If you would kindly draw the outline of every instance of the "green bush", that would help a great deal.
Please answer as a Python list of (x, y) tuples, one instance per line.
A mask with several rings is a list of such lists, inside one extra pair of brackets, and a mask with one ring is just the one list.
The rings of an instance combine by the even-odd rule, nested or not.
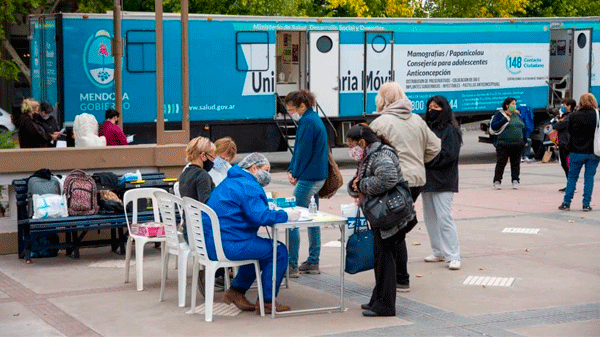
[(16, 145), (12, 138), (16, 131), (11, 131), (13, 132), (6, 132), (0, 133), (0, 149), (12, 149), (16, 147)]

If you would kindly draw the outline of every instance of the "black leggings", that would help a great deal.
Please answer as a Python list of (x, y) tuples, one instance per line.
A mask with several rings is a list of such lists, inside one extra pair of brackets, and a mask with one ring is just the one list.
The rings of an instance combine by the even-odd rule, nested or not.
[(518, 143), (516, 144), (498, 144), (496, 148), (497, 160), (495, 169), (494, 182), (501, 182), (504, 172), (506, 165), (510, 157), (511, 169), (511, 180), (514, 181), (520, 182), (519, 175), (520, 177), (520, 166), (521, 156), (524, 147), (524, 143)]

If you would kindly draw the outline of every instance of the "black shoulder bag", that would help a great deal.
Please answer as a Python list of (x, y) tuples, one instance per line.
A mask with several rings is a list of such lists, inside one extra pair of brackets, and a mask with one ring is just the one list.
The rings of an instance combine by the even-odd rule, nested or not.
[[(400, 225), (402, 230), (406, 226), (409, 220), (413, 219), (415, 212), (413, 202), (407, 182), (402, 180), (393, 187), (384, 193), (377, 195), (368, 195), (361, 204), (361, 207), (372, 228), (377, 228), (385, 230), (391, 228), (396, 225)], [(371, 153), (364, 162), (368, 163), (369, 158), (373, 153), (381, 151), (382, 145), (378, 149)]]

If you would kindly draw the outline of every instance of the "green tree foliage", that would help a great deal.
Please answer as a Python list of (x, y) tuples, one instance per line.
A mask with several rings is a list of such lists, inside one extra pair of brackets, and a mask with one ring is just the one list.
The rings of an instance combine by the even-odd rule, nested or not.
[(526, 13), (522, 16), (533, 17), (564, 17), (587, 16), (600, 16), (600, 1), (580, 0), (529, 0), (529, 4), (526, 8)]
[[(15, 15), (18, 13), (31, 13), (37, 9), (42, 7), (46, 4), (44, 0), (0, 0), (0, 41), (4, 40), (6, 35), (3, 23), (9, 23), (9, 24), (17, 22), (20, 18)], [(15, 62), (9, 59), (0, 59), (0, 77), (7, 78), (17, 79), (18, 77), (19, 70)]]
[(430, 8), (430, 17), (451, 17), (458, 18), (462, 17), (469, 18), (482, 18), (505, 17), (521, 16), (525, 14), (529, 0), (441, 0), (425, 0), (426, 7)]

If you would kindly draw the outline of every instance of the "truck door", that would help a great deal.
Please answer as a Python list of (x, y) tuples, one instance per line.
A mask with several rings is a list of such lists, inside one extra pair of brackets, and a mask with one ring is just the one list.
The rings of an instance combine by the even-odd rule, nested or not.
[(376, 111), (375, 97), (381, 85), (386, 82), (393, 80), (393, 32), (365, 32), (365, 59), (363, 85), (364, 91), (364, 114), (370, 114)]
[(339, 37), (339, 32), (335, 31), (312, 31), (308, 33), (309, 43), (309, 88), (315, 95), (318, 103), (328, 117), (335, 117), (339, 116)]
[(572, 98), (578, 101), (580, 96), (584, 93), (590, 92), (591, 70), (591, 29), (575, 29), (573, 32), (573, 58), (572, 79), (573, 91)]

